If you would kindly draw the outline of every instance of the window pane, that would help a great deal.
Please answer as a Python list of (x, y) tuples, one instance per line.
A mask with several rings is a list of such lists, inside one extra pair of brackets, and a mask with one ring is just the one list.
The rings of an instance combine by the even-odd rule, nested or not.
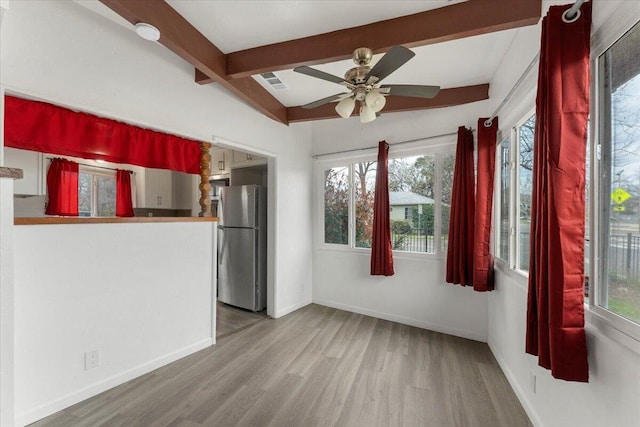
[(97, 204), (96, 208), (97, 210), (96, 215), (101, 217), (110, 216), (115, 216), (116, 200), (116, 182), (115, 177), (96, 175), (97, 185), (97, 191), (96, 198)]
[(455, 155), (451, 154), (442, 157), (442, 194), (441, 217), (442, 230), (441, 237), (441, 251), (446, 253), (447, 249), (449, 226), (451, 200), (454, 171), (455, 161)]
[(519, 195), (517, 232), (519, 253), (517, 261), (517, 268), (524, 271), (528, 271), (529, 267), (530, 239), (531, 203), (532, 193), (532, 177), (535, 116), (531, 116), (528, 120), (523, 123), (518, 129), (518, 142), (519, 156), (518, 179)]
[(92, 178), (91, 174), (84, 173), (80, 173), (78, 181), (78, 192), (79, 216), (91, 216), (92, 192)]
[(637, 25), (614, 44), (604, 55), (604, 71), (601, 86), (603, 90), (602, 133), (602, 180), (600, 199), (601, 219), (600, 229), (602, 233), (600, 253), (603, 263), (600, 278), (599, 305), (640, 324), (640, 24)]
[(389, 161), (389, 189), (392, 248), (397, 251), (404, 251), (428, 253), (434, 253), (434, 208), (435, 174), (435, 163), (433, 155), (426, 155), (393, 159)]
[(507, 261), (509, 260), (509, 244), (510, 240), (509, 232), (510, 224), (509, 220), (510, 206), (510, 191), (511, 184), (510, 180), (511, 176), (510, 171), (510, 141), (507, 139), (501, 143), (499, 148), (500, 186), (500, 192), (499, 223), (499, 232), (498, 257)]
[(324, 239), (325, 243), (341, 244), (348, 244), (348, 217), (349, 195), (349, 171), (347, 167), (329, 169), (324, 171), (325, 182), (324, 189)]
[(355, 221), (356, 233), (355, 237), (356, 247), (360, 247), (371, 248), (372, 232), (373, 212), (376, 169), (376, 162), (363, 162), (354, 164), (355, 196)]

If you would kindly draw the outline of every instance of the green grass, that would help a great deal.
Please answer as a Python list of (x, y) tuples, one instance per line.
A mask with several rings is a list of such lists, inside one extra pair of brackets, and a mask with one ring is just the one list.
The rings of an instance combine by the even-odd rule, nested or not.
[(635, 322), (640, 323), (640, 307), (637, 306), (628, 301), (610, 296), (608, 300), (608, 309), (613, 312), (631, 320)]

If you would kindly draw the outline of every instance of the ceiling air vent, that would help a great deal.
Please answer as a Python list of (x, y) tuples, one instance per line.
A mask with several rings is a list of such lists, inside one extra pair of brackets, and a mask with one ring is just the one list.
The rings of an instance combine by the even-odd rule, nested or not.
[(273, 73), (270, 72), (266, 73), (260, 74), (263, 79), (269, 84), (269, 86), (275, 90), (282, 90), (287, 89), (286, 85)]

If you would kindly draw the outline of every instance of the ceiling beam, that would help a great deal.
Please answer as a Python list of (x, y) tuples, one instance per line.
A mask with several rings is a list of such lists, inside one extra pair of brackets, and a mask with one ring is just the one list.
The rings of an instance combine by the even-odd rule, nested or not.
[[(479, 101), (489, 99), (489, 83), (455, 88), (442, 89), (436, 97), (431, 99), (393, 96), (388, 98), (382, 113), (398, 112), (427, 109), (447, 107)], [(331, 103), (312, 109), (305, 109), (301, 107), (288, 107), (288, 123), (339, 118), (335, 110), (335, 103)], [(352, 116), (358, 116), (358, 111), (354, 111)]]
[(462, 3), (365, 25), (239, 51), (227, 54), (227, 63), (226, 74), (231, 78), (239, 78), (260, 73), (289, 69), (302, 65), (311, 65), (349, 59), (354, 49), (361, 47), (369, 47), (376, 53), (384, 52), (394, 45), (402, 45), (410, 48), (536, 24), (540, 18), (542, 5), (540, 0), (469, 0)]
[(230, 81), (226, 75), (226, 56), (212, 43), (167, 3), (163, 1), (117, 0), (99, 0), (105, 5), (134, 25), (139, 22), (143, 22), (153, 25), (160, 30), (161, 36), (159, 42), (173, 52), (194, 66), (208, 77), (216, 81), (231, 92), (265, 115), (287, 125), (287, 109), (265, 89), (250, 77)]

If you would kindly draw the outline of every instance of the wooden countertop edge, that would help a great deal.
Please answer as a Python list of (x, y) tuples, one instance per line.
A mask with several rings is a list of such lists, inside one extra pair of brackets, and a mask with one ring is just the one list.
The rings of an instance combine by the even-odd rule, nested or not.
[(218, 221), (218, 217), (103, 217), (99, 218), (83, 217), (18, 217), (14, 219), (14, 225), (47, 225), (70, 224), (102, 224), (125, 223), (167, 223), (190, 222), (214, 222)]

